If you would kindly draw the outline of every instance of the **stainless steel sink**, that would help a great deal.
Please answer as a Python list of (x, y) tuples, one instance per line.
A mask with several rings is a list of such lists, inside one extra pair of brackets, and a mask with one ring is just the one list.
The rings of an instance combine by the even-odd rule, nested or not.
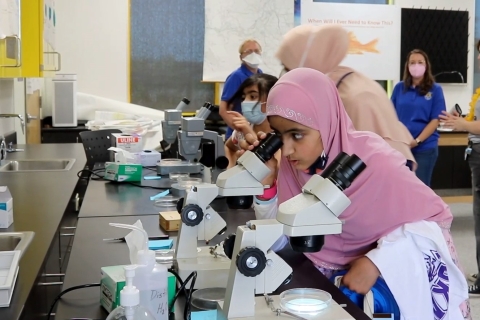
[(70, 170), (74, 163), (76, 159), (54, 159), (50, 160), (13, 160), (7, 161), (0, 166), (0, 172), (15, 172), (48, 171), (66, 171)]
[(0, 251), (12, 251), (17, 250), (21, 251), (20, 253), (20, 257), (22, 256), (28, 247), (32, 240), (34, 236), (35, 232), (6, 232), (4, 233), (0, 232)]

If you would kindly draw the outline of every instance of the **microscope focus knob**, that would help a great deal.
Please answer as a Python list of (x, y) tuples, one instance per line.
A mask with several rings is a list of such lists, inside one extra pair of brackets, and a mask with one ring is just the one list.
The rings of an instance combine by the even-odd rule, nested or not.
[(184, 206), (180, 213), (182, 222), (186, 225), (192, 227), (198, 225), (203, 219), (204, 213), (203, 215), (203, 211), (198, 205), (192, 204), (191, 204)]
[(236, 236), (236, 234), (231, 234), (224, 240), (223, 245), (224, 252), (227, 257), (231, 260), (232, 260), (232, 258), (234, 247)]
[(241, 250), (238, 254), (236, 260), (236, 265), (240, 273), (247, 277), (255, 277), (262, 273), (266, 266), (267, 260), (264, 253), (259, 249), (255, 247), (246, 247)]

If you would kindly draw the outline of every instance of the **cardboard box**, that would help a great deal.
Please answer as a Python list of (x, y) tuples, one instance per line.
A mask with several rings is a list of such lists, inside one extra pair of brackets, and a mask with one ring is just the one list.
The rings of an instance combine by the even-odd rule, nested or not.
[(105, 172), (104, 179), (107, 180), (122, 182), (125, 181), (137, 181), (137, 182), (142, 180), (142, 165), (138, 164), (126, 164), (111, 162), (105, 162)]
[(142, 137), (140, 136), (133, 135), (122, 133), (112, 133), (111, 136), (111, 145), (112, 147), (116, 147), (122, 149), (131, 153), (141, 152), (143, 149), (143, 144)]
[[(105, 310), (110, 313), (113, 310), (120, 305), (120, 292), (125, 285), (125, 273), (124, 266), (110, 266), (106, 267), (102, 267), (101, 270), (100, 303)], [(170, 307), (174, 297), (176, 293), (176, 279), (174, 275), (168, 272), (168, 302)]]
[(181, 218), (179, 213), (176, 211), (168, 211), (166, 212), (160, 212), (160, 226), (163, 230), (168, 231), (178, 231), (180, 227), (181, 222)]
[(8, 228), (13, 222), (13, 199), (9, 190), (7, 186), (0, 186), (0, 228)]

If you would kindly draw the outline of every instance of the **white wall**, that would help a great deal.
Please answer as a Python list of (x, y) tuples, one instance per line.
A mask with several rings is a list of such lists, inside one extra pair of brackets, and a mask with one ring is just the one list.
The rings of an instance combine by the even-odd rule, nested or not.
[[(14, 79), (0, 79), (0, 113), (14, 113)], [(0, 118), (0, 136), (1, 136), (7, 133), (10, 133), (15, 130), (15, 121), (20, 121), (15, 119), (7, 118)]]
[(55, 1), (57, 17), (56, 36), (56, 50), (61, 53), (62, 61), (62, 70), (58, 73), (73, 73), (78, 75), (78, 91), (121, 101), (128, 102), (128, 77), (127, 70), (129, 53), (128, 34), (129, 13), (128, 0), (82, 0), (78, 1)]
[[(467, 84), (441, 84), (445, 95), (447, 110), (449, 109), (457, 103), (462, 107), (464, 113), (468, 113), (469, 107), (473, 92), (473, 83), (474, 65), (473, 67), (475, 48), (475, 43), (474, 34), (475, 30), (474, 26), (475, 22), (475, 0), (403, 0), (395, 0), (395, 4), (405, 8), (421, 8), (439, 9), (468, 10), (470, 19), (469, 20), (469, 51), (468, 55)], [(395, 79), (394, 83), (398, 82), (399, 79)]]

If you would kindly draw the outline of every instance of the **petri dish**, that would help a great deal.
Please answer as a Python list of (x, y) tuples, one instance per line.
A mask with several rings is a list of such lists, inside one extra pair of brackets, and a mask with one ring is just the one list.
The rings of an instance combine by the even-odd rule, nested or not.
[(327, 292), (322, 290), (309, 288), (298, 288), (284, 291), (280, 296), (280, 304), (283, 309), (297, 315), (308, 315), (313, 316), (318, 314), (329, 308), (333, 297)]
[(166, 158), (168, 159), (164, 159), (160, 160), (160, 165), (166, 166), (171, 165), (176, 165), (180, 164), (182, 160), (173, 158)]
[(188, 188), (192, 186), (197, 185), (202, 183), (202, 179), (200, 178), (193, 178), (189, 177), (187, 178), (182, 178), (178, 179), (178, 184), (179, 186), (184, 188)]
[(155, 206), (164, 207), (176, 207), (179, 197), (171, 196), (165, 196), (155, 200), (155, 203), (154, 201)]
[(217, 302), (225, 300), (226, 288), (203, 288), (205, 289), (200, 289), (193, 292), (191, 299), (191, 305), (196, 308), (200, 310), (217, 310)]
[(171, 173), (173, 172), (169, 173), (169, 178), (172, 180), (179, 181), (177, 180), (183, 179), (187, 179), (191, 176), (190, 175), (189, 173)]

